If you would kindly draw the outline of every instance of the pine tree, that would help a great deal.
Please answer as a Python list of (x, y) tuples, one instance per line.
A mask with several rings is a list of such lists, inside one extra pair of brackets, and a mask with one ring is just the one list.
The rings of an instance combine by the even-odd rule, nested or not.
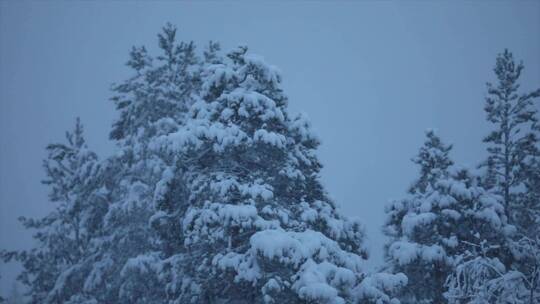
[(111, 205), (105, 217), (105, 226), (109, 232), (101, 241), (100, 258), (95, 264), (85, 286), (87, 292), (98, 296), (98, 302), (117, 303), (163, 303), (163, 288), (157, 285), (157, 273), (150, 269), (140, 270), (144, 265), (142, 258), (146, 255), (150, 256), (158, 247), (156, 231), (150, 228), (149, 221), (154, 211), (153, 196), (157, 185), (166, 168), (167, 155), (160, 155), (149, 148), (152, 139), (170, 131), (173, 126), (182, 122), (200, 87), (200, 61), (195, 52), (194, 43), (177, 42), (176, 37), (176, 29), (169, 23), (158, 36), (158, 41), (162, 54), (154, 58), (149, 55), (144, 47), (132, 49), (128, 64), (134, 71), (135, 75), (122, 84), (112, 87), (116, 95), (112, 98), (120, 112), (118, 120), (114, 124), (110, 137), (117, 141), (119, 152), (105, 163), (111, 182), (115, 186), (111, 194)]
[(96, 154), (88, 150), (83, 135), (83, 128), (78, 118), (74, 131), (66, 133), (67, 143), (50, 144), (47, 148), (48, 156), (43, 165), (48, 177), (43, 183), (51, 188), (49, 199), (56, 204), (53, 211), (43, 218), (39, 219), (20, 218), (25, 228), (38, 230), (34, 235), (37, 242), (35, 247), (28, 251), (10, 252), (4, 252), (3, 256), (5, 260), (15, 259), (21, 262), (24, 269), (18, 279), (29, 288), (30, 303), (67, 303), (70, 298), (81, 289), (84, 282), (84, 274), (95, 251), (95, 245), (92, 240), (103, 233), (102, 228), (102, 220), (107, 208), (107, 203), (103, 191), (100, 175), (100, 167)]
[(523, 182), (524, 178), (520, 169), (529, 156), (537, 153), (537, 147), (538, 137), (531, 127), (537, 120), (537, 111), (533, 103), (534, 99), (540, 96), (540, 89), (524, 94), (518, 93), (519, 86), (518, 81), (524, 67), (523, 63), (516, 63), (511, 52), (507, 50), (498, 55), (494, 69), (498, 82), (496, 86), (490, 83), (487, 84), (488, 92), (486, 99), (485, 109), (488, 121), (496, 127), (483, 141), (489, 145), (487, 149), (489, 156), (484, 165), (490, 165), (496, 178), (496, 189), (503, 197), (508, 210), (512, 210), (517, 203), (517, 189)]
[[(396, 254), (403, 254), (399, 251), (405, 252), (407, 248), (397, 246), (404, 245), (403, 241), (409, 241), (409, 231), (404, 229), (403, 222), (413, 214), (417, 212), (422, 199), (434, 189), (439, 181), (449, 176), (448, 168), (454, 164), (448, 155), (453, 146), (444, 144), (433, 130), (427, 130), (425, 134), (426, 138), (417, 155), (412, 160), (419, 168), (420, 175), (410, 187), (406, 198), (398, 201), (391, 202), (385, 209), (387, 216), (383, 231), (390, 239), (389, 243), (385, 245), (385, 254), (386, 264), (391, 272), (403, 272), (408, 278), (408, 284), (401, 297), (403, 303), (413, 303), (437, 297), (437, 292), (441, 290), (444, 278), (440, 278), (441, 274), (438, 275), (438, 281), (424, 278), (426, 269), (433, 273), (433, 266), (429, 263), (421, 264), (420, 259), (402, 260)], [(417, 246), (413, 245), (410, 249), (416, 254)], [(420, 243), (425, 240), (412, 239), (410, 241)], [(444, 266), (443, 273), (448, 268)]]
[(448, 168), (454, 164), (449, 156), (452, 146), (443, 143), (439, 136), (437, 136), (434, 130), (428, 130), (424, 133), (426, 138), (418, 153), (411, 161), (419, 166), (419, 172), (420, 176), (412, 183), (408, 190), (408, 197), (398, 201), (394, 201), (387, 205), (385, 209), (387, 216), (386, 221), (383, 228), (383, 232), (390, 238), (392, 242), (403, 237), (403, 232), (401, 226), (403, 218), (409, 211), (412, 207), (413, 199), (416, 196), (425, 194), (428, 189), (433, 189), (435, 185), (440, 179), (448, 177), (449, 173)]
[[(160, 234), (165, 245), (158, 255), (163, 259), (158, 267), (166, 283), (167, 297), (171, 303), (290, 303), (305, 302), (328, 303), (355, 303), (361, 299), (390, 303), (391, 297), (386, 294), (404, 283), (403, 275), (378, 274), (367, 278), (362, 271), (362, 261), (366, 254), (362, 244), (364, 233), (359, 222), (342, 216), (327, 195), (319, 181), (320, 164), (315, 154), (319, 142), (309, 129), (309, 123), (301, 117), (291, 118), (287, 112), (287, 99), (280, 87), (281, 77), (276, 68), (267, 64), (259, 57), (247, 54), (247, 47), (240, 47), (227, 54), (226, 60), (212, 56), (203, 72), (201, 98), (191, 107), (189, 120), (169, 134), (158, 137), (153, 146), (163, 154), (174, 155), (174, 160), (165, 172), (154, 195), (158, 211), (152, 218), (153, 227), (170, 232)], [(151, 261), (153, 257), (147, 256), (138, 260)]]
[[(488, 167), (488, 173), (484, 178), (494, 191), (502, 195), (509, 216), (512, 222), (518, 229), (516, 239), (508, 246), (513, 247), (515, 261), (511, 271), (516, 271), (524, 275), (523, 286), (533, 294), (540, 278), (537, 258), (540, 254), (536, 250), (540, 247), (532, 245), (537, 243), (536, 237), (540, 231), (540, 131), (538, 123), (538, 112), (533, 101), (540, 96), (540, 89), (524, 94), (518, 92), (520, 86), (518, 82), (524, 67), (522, 62), (516, 63), (511, 52), (507, 50), (498, 55), (494, 69), (498, 82), (496, 86), (488, 83), (488, 94), (485, 107), (488, 121), (493, 124), (495, 128), (483, 141), (489, 144), (488, 149), (489, 157), (483, 165)], [(535, 297), (530, 296), (530, 302)]]
[[(513, 231), (512, 227), (508, 225), (503, 206), (497, 196), (492, 195), (479, 184), (478, 178), (466, 169), (448, 169), (453, 162), (447, 157), (451, 147), (445, 145), (432, 133), (428, 132), (426, 141), (415, 161), (420, 167), (421, 176), (411, 189), (419, 189), (411, 192), (406, 199), (392, 204), (387, 208), (388, 220), (384, 231), (391, 239), (386, 248), (386, 260), (392, 272), (403, 272), (408, 278), (409, 282), (400, 299), (405, 303), (447, 303), (444, 295), (447, 279), (461, 261), (465, 252), (472, 252), (476, 244), (498, 247), (490, 253), (490, 257), (505, 257), (510, 255), (507, 248), (500, 247)], [(425, 178), (432, 175), (432, 179)], [(425, 185), (420, 187), (415, 185)]]

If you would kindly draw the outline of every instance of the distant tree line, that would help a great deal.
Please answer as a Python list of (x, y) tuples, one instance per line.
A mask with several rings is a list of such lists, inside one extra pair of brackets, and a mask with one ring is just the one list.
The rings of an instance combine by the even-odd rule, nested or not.
[(476, 171), (455, 166), (449, 155), (453, 146), (445, 144), (434, 131), (426, 131), (426, 140), (414, 160), (421, 172), (403, 199), (387, 205), (384, 232), (390, 238), (385, 248), (386, 265), (379, 272), (367, 272), (364, 265), (368, 257), (363, 226), (357, 219), (342, 214), (319, 181), (322, 165), (315, 154), (320, 143), (305, 117), (289, 115), (288, 99), (282, 89), (280, 71), (242, 46), (223, 54), (218, 43), (210, 42), (200, 53), (193, 42), (176, 41), (176, 28), (168, 24), (158, 36), (159, 55), (153, 57), (145, 47), (132, 47), (127, 64), (133, 72), (130, 78), (114, 86), (112, 99), (118, 112), (109, 137), (116, 142), (116, 153), (102, 160), (87, 146), (79, 118), (63, 143), (50, 144), (43, 164), (54, 210), (41, 219), (19, 218), (24, 227), (34, 230), (35, 246), (27, 251), (1, 251), (3, 261), (19, 261), (24, 268), (17, 279), (26, 286), (27, 303), (139, 303), (392, 303), (539, 303), (540, 251), (540, 128), (535, 100), (540, 94), (540, 90), (525, 94), (519, 93), (518, 81), (523, 69), (508, 50), (496, 57), (497, 85), (489, 84), (485, 109), (493, 130), (484, 140), (489, 154)]

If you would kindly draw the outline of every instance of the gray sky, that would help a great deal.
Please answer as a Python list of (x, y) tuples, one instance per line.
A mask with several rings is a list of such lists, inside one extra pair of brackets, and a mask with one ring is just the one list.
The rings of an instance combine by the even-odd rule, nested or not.
[[(506, 47), (526, 63), (522, 88), (529, 89), (540, 87), (540, 1), (335, 2), (209, 2), (195, 3), (151, 2), (28, 2), (0, 1), (0, 248), (21, 249), (31, 245), (30, 233), (23, 230), (16, 220), (18, 216), (42, 216), (52, 208), (47, 201), (47, 189), (39, 183), (44, 176), (41, 164), (47, 142), (62, 140), (65, 130), (72, 127), (76, 116), (80, 116), (85, 125), (89, 145), (103, 157), (112, 153), (114, 146), (107, 138), (115, 112), (110, 98), (109, 84), (125, 79), (130, 71), (124, 66), (130, 46), (143, 44), (155, 50), (157, 33), (167, 21), (179, 26), (179, 39), (196, 41), (201, 45), (209, 40), (221, 41), (225, 51), (242, 42), (283, 71), (285, 89), (290, 99), (290, 111), (307, 113), (323, 143), (319, 153), (325, 168), (322, 173), (328, 191), (347, 214), (361, 217), (367, 228), (374, 265), (380, 262), (383, 240), (380, 230), (383, 220), (383, 207), (389, 199), (401, 197), (417, 172), (410, 160), (423, 140), (423, 130), (434, 127), (445, 140), (455, 144), (453, 156), (457, 163), (474, 166), (484, 155), (481, 139), (488, 130), (483, 111), (486, 81), (493, 80), (494, 57)], [(0, 293), (7, 294), (18, 266), (0, 264)]]

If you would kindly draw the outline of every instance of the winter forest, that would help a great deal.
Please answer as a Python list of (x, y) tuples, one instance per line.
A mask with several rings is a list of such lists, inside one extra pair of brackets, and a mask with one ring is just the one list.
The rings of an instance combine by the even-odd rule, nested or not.
[(282, 86), (285, 73), (243, 44), (227, 50), (214, 40), (202, 45), (180, 38), (181, 29), (168, 22), (158, 33), (155, 46), (134, 46), (125, 58), (132, 75), (113, 84), (110, 99), (116, 110), (116, 119), (110, 128), (109, 139), (115, 143), (115, 153), (100, 156), (87, 141), (84, 121), (75, 117), (63, 141), (48, 143), (42, 165), (51, 211), (42, 218), (19, 217), (20, 223), (33, 234), (34, 246), (20, 251), (0, 243), (0, 259), (5, 263), (18, 263), (23, 266), (11, 296), (0, 299), (2, 303), (96, 304), (100, 303), (169, 304), (194, 303), (314, 303), (329, 304), (362, 303), (385, 304), (540, 304), (540, 85), (530, 90), (520, 87), (527, 65), (508, 47), (492, 58), (492, 77), (486, 80), (485, 99), (480, 101), (489, 130), (481, 142), (487, 156), (467, 166), (454, 161), (453, 152), (467, 147), (454, 146), (428, 125), (415, 155), (409, 155), (417, 174), (399, 198), (385, 204), (384, 221), (379, 228), (385, 235), (383, 264), (374, 268), (366, 267), (372, 250), (365, 242), (371, 235), (357, 215), (343, 211), (321, 181), (323, 164), (317, 153), (323, 141), (306, 115), (293, 113), (288, 107), (294, 103)]

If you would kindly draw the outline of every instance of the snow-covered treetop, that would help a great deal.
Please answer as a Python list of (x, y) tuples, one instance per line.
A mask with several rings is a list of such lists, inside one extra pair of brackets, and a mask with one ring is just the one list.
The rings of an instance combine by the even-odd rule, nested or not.
[[(199, 86), (200, 60), (195, 51), (195, 46), (193, 42), (176, 42), (176, 28), (169, 23), (158, 36), (159, 47), (163, 53), (155, 58), (149, 55), (145, 47), (133, 47), (127, 65), (135, 71), (134, 75), (123, 83), (113, 86), (113, 90), (116, 94), (112, 99), (120, 113), (118, 119), (114, 122), (110, 137), (116, 140), (128, 140), (132, 137), (147, 136), (153, 133), (151, 125), (160, 119), (168, 117), (180, 121), (192, 102), (192, 94), (197, 91)], [(208, 54), (212, 54), (219, 47), (212, 43)]]
[(452, 145), (445, 145), (442, 141), (436, 134), (434, 130), (427, 130), (425, 133), (426, 139), (423, 145), (420, 149), (416, 157), (411, 160), (420, 167), (420, 176), (416, 182), (410, 187), (409, 191), (412, 193), (421, 193), (425, 192), (428, 186), (432, 186), (436, 182), (438, 178), (443, 177), (447, 175), (447, 169), (454, 163), (449, 157), (449, 153), (452, 149)]

